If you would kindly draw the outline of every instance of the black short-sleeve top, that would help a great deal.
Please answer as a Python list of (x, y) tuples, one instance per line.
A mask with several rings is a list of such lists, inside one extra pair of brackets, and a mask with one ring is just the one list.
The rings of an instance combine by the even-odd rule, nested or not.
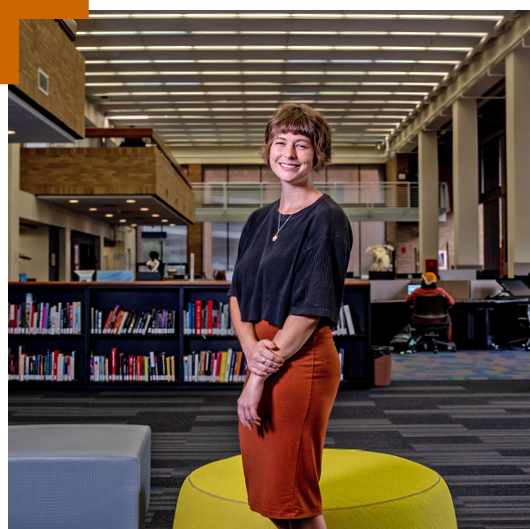
[(311, 205), (292, 215), (281, 215), (281, 230), (276, 241), (271, 240), (278, 230), (279, 200), (261, 208), (251, 214), (243, 229), (238, 248), (238, 254), (228, 295), (237, 297), (242, 320), (248, 322), (266, 321), (280, 329), (289, 315), (302, 315), (321, 318), (319, 325), (337, 325), (346, 275), (353, 240), (351, 226), (346, 214), (332, 198), (324, 194)]

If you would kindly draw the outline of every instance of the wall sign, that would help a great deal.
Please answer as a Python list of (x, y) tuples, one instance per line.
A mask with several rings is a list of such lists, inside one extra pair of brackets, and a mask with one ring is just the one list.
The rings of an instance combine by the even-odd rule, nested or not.
[(151, 239), (163, 239), (167, 238), (167, 232), (148, 232), (142, 231), (142, 238)]

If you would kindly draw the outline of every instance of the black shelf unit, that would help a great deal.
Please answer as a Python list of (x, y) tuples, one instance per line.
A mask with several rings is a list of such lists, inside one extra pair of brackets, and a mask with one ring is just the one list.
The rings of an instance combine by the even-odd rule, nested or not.
[[(175, 311), (175, 334), (109, 334), (89, 333), (87, 348), (88, 353), (86, 358), (87, 370), (90, 371), (90, 355), (110, 358), (112, 349), (116, 348), (118, 352), (135, 357), (149, 357), (151, 350), (157, 354), (165, 353), (167, 357), (175, 356), (175, 381), (135, 381), (115, 380), (97, 381), (87, 376), (87, 387), (104, 388), (117, 387), (162, 387), (167, 388), (180, 386), (180, 342), (179, 327), (181, 303), (180, 297), (180, 287), (159, 282), (148, 282), (148, 286), (141, 282), (123, 283), (99, 283), (85, 283), (88, 293), (89, 305), (88, 316), (90, 320), (90, 308), (102, 310), (105, 317), (118, 305), (124, 310), (141, 312), (147, 310), (162, 309)], [(104, 326), (106, 318), (102, 319)]]
[[(35, 282), (9, 283), (9, 303), (20, 303), (24, 301), (26, 292), (32, 292), (37, 300), (50, 302), (83, 301), (82, 335), (8, 335), (10, 348), (25, 345), (27, 352), (44, 351), (49, 348), (79, 351), (78, 379), (70, 382), (9, 381), (9, 387), (40, 388), (96, 388), (100, 389), (121, 388), (203, 389), (208, 388), (240, 388), (242, 383), (235, 382), (229, 383), (183, 382), (183, 357), (195, 350), (223, 351), (230, 347), (235, 351), (241, 350), (237, 337), (228, 335), (185, 335), (182, 311), (188, 308), (188, 302), (200, 299), (228, 303), (229, 282), (198, 281), (128, 282), (127, 283), (85, 283), (65, 282), (45, 283)], [(350, 306), (355, 330), (355, 335), (334, 336), (337, 347), (345, 350), (343, 385), (355, 387), (371, 387), (373, 383), (373, 369), (370, 353), (370, 286), (368, 282), (358, 283), (346, 283), (343, 301)], [(163, 352), (170, 356), (175, 354), (175, 381), (130, 382), (126, 381), (98, 382), (90, 381), (90, 355), (108, 356), (114, 346), (121, 352), (132, 355), (148, 355), (150, 351)], [(130, 334), (112, 335), (91, 333), (90, 309), (94, 307), (108, 314), (117, 304), (126, 310), (150, 310), (154, 308), (176, 311), (176, 334)]]
[(87, 318), (88, 292), (86, 288), (79, 283), (69, 283), (67, 287), (57, 287), (57, 283), (45, 283), (24, 282), (20, 283), (9, 283), (8, 290), (8, 304), (20, 304), (26, 301), (26, 293), (33, 294), (35, 303), (39, 302), (54, 304), (72, 302), (82, 302), (81, 320), (81, 333), (77, 334), (8, 334), (8, 343), (12, 354), (18, 353), (18, 346), (24, 346), (26, 355), (44, 355), (49, 350), (60, 350), (66, 354), (76, 350), (76, 357), (75, 376), (74, 380), (66, 382), (48, 381), (30, 381), (10, 380), (8, 385), (27, 388), (32, 386), (56, 388), (60, 387), (81, 388), (86, 387), (86, 367), (85, 362), (86, 354), (88, 322)]

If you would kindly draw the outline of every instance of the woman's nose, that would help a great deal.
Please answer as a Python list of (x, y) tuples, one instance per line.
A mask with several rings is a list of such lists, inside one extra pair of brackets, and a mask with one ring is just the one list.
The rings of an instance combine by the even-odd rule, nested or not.
[(289, 157), (290, 158), (296, 158), (296, 150), (294, 145), (290, 145), (287, 150), (287, 154)]

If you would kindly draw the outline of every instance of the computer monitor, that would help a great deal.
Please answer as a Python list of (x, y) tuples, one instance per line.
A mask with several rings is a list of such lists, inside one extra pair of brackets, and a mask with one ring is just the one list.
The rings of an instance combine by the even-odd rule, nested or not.
[(74, 270), (74, 273), (77, 275), (80, 282), (91, 282), (93, 279), (94, 274), (95, 270)]
[(417, 283), (419, 284), (414, 283), (413, 285), (412, 283), (408, 285), (408, 295), (409, 295), (415, 290), (420, 287), (421, 287), (421, 284)]
[(517, 298), (530, 298), (530, 289), (522, 280), (516, 279), (496, 279), (505, 292), (509, 293), (512, 297)]

